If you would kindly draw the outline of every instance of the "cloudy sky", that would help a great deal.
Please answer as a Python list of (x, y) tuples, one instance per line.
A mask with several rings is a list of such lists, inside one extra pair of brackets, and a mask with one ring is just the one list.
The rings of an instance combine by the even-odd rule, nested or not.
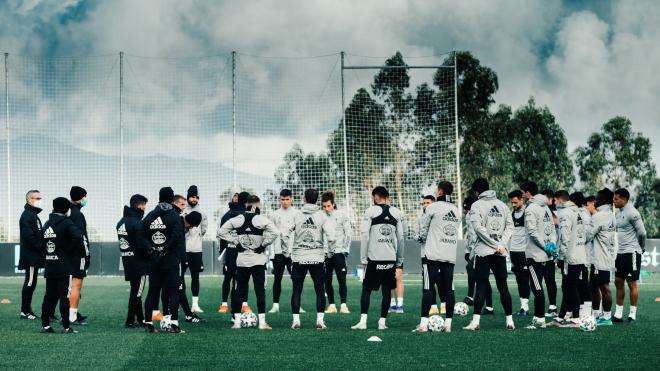
[[(566, 132), (571, 149), (585, 142), (586, 137), (614, 115), (628, 116), (632, 121), (634, 128), (652, 139), (654, 161), (660, 164), (660, 78), (656, 72), (660, 62), (660, 7), (656, 1), (460, 1), (255, 1), (205, 1), (155, 0), (77, 1), (3, 0), (0, 4), (0, 50), (16, 54), (53, 57), (116, 54), (119, 50), (138, 56), (167, 57), (220, 55), (234, 50), (249, 54), (273, 56), (307, 56), (331, 54), (340, 51), (369, 56), (389, 56), (397, 49), (407, 56), (438, 55), (451, 50), (469, 50), (499, 75), (500, 88), (496, 102), (518, 107), (531, 96), (550, 108)], [(287, 147), (292, 143), (274, 140), (269, 145)], [(320, 71), (329, 72), (335, 60), (331, 59)], [(218, 136), (217, 141), (228, 140), (226, 133)], [(324, 123), (304, 126), (308, 130)], [(230, 154), (217, 155), (226, 160)], [(307, 145), (313, 148), (321, 141)]]

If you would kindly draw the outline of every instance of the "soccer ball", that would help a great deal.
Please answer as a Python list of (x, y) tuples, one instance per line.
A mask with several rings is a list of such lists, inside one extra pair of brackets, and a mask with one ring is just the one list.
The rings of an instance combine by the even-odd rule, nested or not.
[(468, 306), (466, 303), (462, 302), (457, 302), (454, 307), (454, 313), (460, 316), (465, 316), (468, 314), (469, 310)]
[(582, 318), (581, 317), (579, 327), (581, 331), (587, 332), (591, 332), (595, 330), (597, 326), (596, 319), (592, 316), (587, 316)]
[(240, 319), (240, 324), (242, 328), (247, 328), (256, 327), (257, 323), (257, 317), (254, 313), (250, 312), (246, 312), (241, 314)]
[(434, 315), (429, 318), (428, 323), (428, 329), (433, 332), (441, 332), (444, 326), (444, 319), (440, 316), (438, 315)]

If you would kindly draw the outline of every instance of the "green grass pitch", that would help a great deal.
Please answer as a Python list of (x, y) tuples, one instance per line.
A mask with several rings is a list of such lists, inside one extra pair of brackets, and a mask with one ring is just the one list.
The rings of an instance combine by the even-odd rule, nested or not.
[[(200, 298), (207, 324), (182, 324), (185, 334), (147, 334), (140, 330), (131, 330), (122, 328), (126, 311), (128, 284), (118, 277), (90, 277), (85, 282), (80, 310), (89, 317), (89, 324), (78, 328), (78, 335), (41, 334), (39, 321), (19, 320), (21, 278), (0, 278), (0, 298), (10, 298), (11, 304), (0, 305), (0, 369), (116, 370), (145, 369), (352, 369), (404, 370), (437, 368), (464, 369), (649, 369), (657, 367), (660, 354), (660, 302), (654, 302), (660, 294), (660, 274), (644, 278), (641, 288), (637, 323), (633, 325), (624, 324), (598, 328), (594, 333), (584, 333), (574, 329), (551, 329), (525, 330), (530, 318), (515, 318), (517, 329), (511, 332), (505, 330), (503, 313), (496, 296), (495, 301), (496, 316), (482, 318), (482, 331), (470, 332), (462, 330), (471, 316), (454, 318), (453, 333), (411, 334), (419, 319), (421, 283), (418, 275), (406, 275), (405, 314), (390, 315), (388, 321), (389, 331), (376, 331), (380, 293), (373, 293), (369, 323), (370, 329), (366, 331), (353, 331), (349, 327), (358, 321), (360, 284), (353, 279), (349, 279), (349, 315), (326, 315), (327, 331), (315, 330), (314, 297), (311, 279), (307, 278), (302, 306), (310, 312), (301, 315), (302, 329), (298, 331), (290, 330), (290, 282), (285, 275), (281, 308), (284, 312), (266, 317), (275, 330), (268, 332), (252, 329), (230, 330), (229, 315), (217, 313), (221, 277), (202, 277)], [(32, 305), (39, 315), (43, 294), (44, 281), (41, 276)], [(456, 296), (459, 301), (466, 293), (465, 275), (456, 274)], [(509, 280), (515, 311), (519, 302), (511, 274)], [(383, 339), (381, 343), (366, 342), (373, 334)], [(254, 307), (254, 294), (250, 293), (250, 302)], [(267, 290), (269, 310), (271, 296)]]

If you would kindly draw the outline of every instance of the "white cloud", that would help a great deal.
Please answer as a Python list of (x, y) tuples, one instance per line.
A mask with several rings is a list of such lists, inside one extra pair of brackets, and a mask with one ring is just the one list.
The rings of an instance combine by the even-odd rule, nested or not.
[(660, 9), (651, 2), (620, 2), (613, 5), (611, 25), (590, 12), (579, 12), (564, 19), (558, 32), (556, 49), (545, 65), (552, 83), (536, 89), (540, 102), (547, 104), (565, 130), (571, 147), (583, 144), (588, 136), (611, 118), (618, 115), (628, 117), (633, 122), (633, 129), (650, 138), (653, 145), (653, 157), (656, 165), (660, 164), (660, 121), (660, 79), (657, 74), (657, 67), (660, 63), (660, 52), (657, 42), (660, 38)]
[[(596, 130), (608, 119), (618, 114), (630, 117), (635, 127), (656, 141), (660, 134), (656, 120), (660, 113), (660, 79), (655, 78), (653, 69), (660, 61), (658, 7), (652, 2), (614, 2), (610, 20), (600, 19), (590, 12), (568, 13), (561, 3), (541, 1), (472, 2), (438, 1), (288, 1), (218, 2), (159, 0), (131, 1), (97, 2), (80, 21), (59, 22), (57, 18), (77, 1), (53, 5), (49, 2), (14, 1), (9, 4), (10, 14), (0, 15), (0, 44), (3, 49), (28, 54), (80, 55), (114, 53), (122, 50), (135, 55), (179, 58), (223, 53), (223, 64), (231, 50), (252, 54), (278, 56), (306, 56), (333, 53), (342, 50), (363, 55), (387, 56), (400, 49), (405, 55), (429, 55), (454, 49), (469, 50), (498, 73), (500, 86), (496, 101), (518, 107), (533, 94), (539, 103), (548, 105), (566, 131), (571, 149), (583, 143), (587, 135)], [(334, 127), (338, 109), (338, 70), (330, 75), (336, 58), (298, 61), (254, 58), (239, 56), (239, 90), (249, 96), (247, 106), (239, 107), (239, 117), (268, 136), (283, 137), (282, 132), (287, 131), (289, 140), (267, 148), (268, 158), (280, 158), (287, 144), (298, 141), (311, 150), (323, 149), (323, 136)], [(230, 127), (228, 107), (230, 78), (225, 64), (224, 75), (210, 80), (214, 68), (199, 74), (182, 74), (180, 67), (186, 60), (170, 62), (143, 60), (128, 56), (139, 77), (127, 75), (127, 86), (140, 79), (140, 90), (126, 94), (137, 106), (155, 104), (163, 109), (126, 112), (126, 122), (161, 124), (189, 117), (200, 133), (209, 133), (207, 126), (212, 115), (222, 115), (223, 120), (216, 136), (226, 135)], [(348, 71), (347, 76), (347, 102), (357, 86), (371, 83), (371, 72), (355, 73)], [(352, 64), (381, 63), (383, 59), (369, 59), (351, 56)], [(429, 77), (421, 72), (415, 75), (413, 85)], [(553, 46), (554, 50), (547, 59), (541, 51)], [(660, 146), (656, 146), (653, 157), (660, 163)], [(437, 63), (441, 58), (431, 58), (414, 62)], [(85, 127), (91, 133), (99, 128), (93, 122)], [(218, 91), (206, 97), (204, 91)], [(40, 30), (29, 23), (42, 24)], [(45, 24), (53, 31), (44, 33)], [(108, 120), (96, 119), (97, 124)]]

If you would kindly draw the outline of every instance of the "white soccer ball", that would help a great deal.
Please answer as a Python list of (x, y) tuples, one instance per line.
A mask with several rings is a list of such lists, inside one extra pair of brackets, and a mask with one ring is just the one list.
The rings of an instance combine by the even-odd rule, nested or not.
[(454, 307), (454, 314), (456, 314), (460, 316), (464, 316), (468, 315), (469, 311), (468, 305), (466, 303), (462, 302), (457, 302)]
[(582, 318), (581, 317), (579, 326), (580, 330), (587, 332), (591, 332), (595, 330), (597, 326), (596, 319), (592, 316), (587, 316)]
[(247, 328), (256, 327), (257, 323), (257, 317), (254, 313), (250, 312), (245, 312), (247, 313), (242, 313), (240, 317), (240, 324), (242, 328)]
[(429, 318), (428, 323), (428, 329), (433, 332), (441, 332), (444, 326), (444, 319), (440, 316), (438, 315), (434, 315)]

